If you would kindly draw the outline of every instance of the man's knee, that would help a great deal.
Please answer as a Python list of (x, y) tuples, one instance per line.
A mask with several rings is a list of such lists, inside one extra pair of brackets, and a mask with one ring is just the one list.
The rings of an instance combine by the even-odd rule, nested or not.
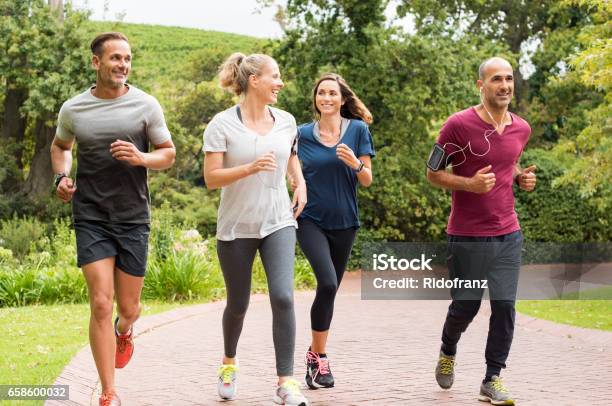
[(451, 304), (449, 308), (449, 316), (458, 319), (467, 321), (471, 321), (477, 314), (479, 310), (481, 304), (481, 300), (454, 300)]
[(128, 321), (135, 321), (140, 315), (141, 310), (141, 306), (140, 302), (134, 302), (132, 303), (118, 303), (117, 308), (119, 314), (122, 319)]
[(99, 322), (103, 322), (111, 319), (113, 310), (113, 297), (105, 294), (95, 294), (91, 300), (91, 313), (94, 319)]
[(510, 300), (496, 300), (492, 301), (491, 302), (491, 306), (492, 312), (497, 313), (513, 315), (515, 314), (515, 302)]

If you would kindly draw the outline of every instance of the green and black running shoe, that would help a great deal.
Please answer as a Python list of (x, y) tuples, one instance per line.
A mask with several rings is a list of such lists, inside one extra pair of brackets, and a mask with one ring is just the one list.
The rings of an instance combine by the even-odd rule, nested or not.
[(490, 381), (481, 385), (480, 390), (480, 394), (478, 400), (482, 401), (489, 402), (493, 405), (515, 405), (514, 401), (509, 394), (508, 390), (504, 386), (501, 378), (495, 375), (494, 375)]
[(436, 380), (440, 387), (444, 389), (449, 389), (452, 387), (454, 380), (454, 376), (455, 356), (451, 356), (447, 355), (442, 351), (440, 351), (439, 358), (435, 371)]

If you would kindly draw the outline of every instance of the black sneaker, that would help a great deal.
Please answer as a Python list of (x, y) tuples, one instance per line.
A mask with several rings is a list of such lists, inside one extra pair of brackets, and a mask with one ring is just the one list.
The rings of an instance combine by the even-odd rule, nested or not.
[(326, 388), (330, 388), (334, 386), (334, 379), (329, 366), (329, 362), (327, 356), (321, 357), (318, 353), (308, 350), (306, 356), (306, 362), (307, 370), (305, 379), (306, 383), (310, 389)]

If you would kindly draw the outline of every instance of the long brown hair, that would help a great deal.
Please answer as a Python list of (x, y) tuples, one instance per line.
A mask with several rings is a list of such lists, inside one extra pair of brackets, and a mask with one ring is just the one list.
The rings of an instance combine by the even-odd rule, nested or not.
[(318, 79), (313, 89), (313, 93), (312, 104), (314, 113), (316, 119), (320, 119), (320, 112), (316, 105), (316, 96), (320, 85), (323, 81), (330, 80), (336, 81), (339, 85), (342, 98), (344, 102), (341, 108), (340, 113), (343, 118), (356, 119), (363, 121), (369, 125), (374, 121), (371, 113), (360, 99), (356, 95), (347, 83), (344, 78), (337, 74), (333, 73), (326, 73)]

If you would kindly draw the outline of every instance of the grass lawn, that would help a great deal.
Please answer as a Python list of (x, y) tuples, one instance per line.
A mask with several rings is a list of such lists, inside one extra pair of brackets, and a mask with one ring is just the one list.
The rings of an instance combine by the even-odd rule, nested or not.
[[(52, 384), (64, 367), (79, 350), (88, 343), (89, 304), (72, 304), (65, 305), (30, 306), (11, 308), (0, 308), (0, 323), (2, 330), (0, 337), (0, 347), (2, 355), (0, 359), (0, 384), (16, 384), (23, 385)], [(161, 312), (178, 307), (178, 303), (145, 302), (143, 316)], [(12, 405), (27, 405), (42, 404), (42, 401), (0, 402), (0, 404)]]
[[(563, 300), (522, 300), (517, 303), (517, 310), (523, 313), (531, 316), (569, 325), (588, 328), (612, 331), (612, 287), (599, 289), (580, 293), (581, 300), (576, 300), (578, 295), (574, 294), (566, 295)], [(608, 298), (608, 300), (588, 300), (593, 298)]]

